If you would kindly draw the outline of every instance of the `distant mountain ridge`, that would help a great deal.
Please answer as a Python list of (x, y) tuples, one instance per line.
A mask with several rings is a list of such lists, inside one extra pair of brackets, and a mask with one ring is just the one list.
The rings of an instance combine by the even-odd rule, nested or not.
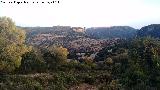
[[(57, 35), (70, 36), (68, 35), (75, 36), (86, 36), (90, 38), (104, 39), (115, 38), (131, 38), (135, 36), (137, 31), (138, 30), (128, 26), (120, 26), (104, 27), (96, 27), (86, 28), (88, 29), (77, 27), (78, 28), (73, 27), (73, 28), (70, 26), (54, 26), (52, 27), (26, 27), (22, 28), (25, 29), (27, 33), (27, 34), (28, 37), (32, 37), (38, 34), (49, 34), (49, 33), (53, 35)], [(83, 32), (79, 32), (79, 30), (81, 31)], [(78, 30), (75, 30), (76, 29)]]
[(156, 38), (160, 38), (160, 24), (150, 24), (152, 25), (145, 26), (141, 28), (141, 29), (137, 31), (137, 36), (139, 37), (143, 37), (150, 36)]
[(93, 36), (101, 39), (112, 38), (131, 38), (135, 36), (136, 34), (137, 29), (131, 28), (133, 27), (125, 26), (113, 26), (111, 27), (96, 27), (88, 28), (86, 31), (87, 35)]

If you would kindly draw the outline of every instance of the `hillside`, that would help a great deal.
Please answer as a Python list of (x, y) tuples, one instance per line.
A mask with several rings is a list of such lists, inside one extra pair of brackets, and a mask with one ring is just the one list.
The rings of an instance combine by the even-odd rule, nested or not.
[[(53, 26), (55, 27), (31, 27), (25, 28), (27, 33), (27, 39), (26, 37), (24, 28), (17, 27), (13, 21), (9, 18), (5, 17), (0, 18), (0, 76), (0, 90), (160, 90), (160, 39), (156, 38), (146, 37), (140, 38), (122, 39), (117, 36), (114, 38), (110, 36), (113, 39), (98, 39), (90, 37), (84, 32), (86, 32), (85, 28), (77, 27)], [(108, 35), (124, 35), (130, 31), (126, 32), (130, 27), (109, 27), (112, 29), (105, 29), (103, 35), (107, 35), (106, 31), (111, 30)], [(140, 31), (148, 31), (154, 32), (153, 36), (156, 37), (155, 33), (159, 35), (159, 26), (154, 25), (150, 27), (143, 27)], [(120, 34), (115, 32), (116, 30), (120, 31)], [(149, 34), (151, 33), (147, 33), (146, 36)], [(27, 45), (25, 40), (27, 40)], [(129, 36), (125, 36), (128, 38)]]
[(72, 27), (68, 26), (54, 26), (52, 27), (25, 27), (22, 29), (26, 30), (27, 36), (27, 43), (33, 45), (43, 46), (47, 46), (55, 44), (61, 45), (65, 45), (70, 41), (77, 39), (81, 37), (86, 37), (86, 35), (82, 32), (78, 32), (74, 30), (73, 29)]
[(150, 36), (156, 38), (160, 38), (160, 24), (152, 24), (141, 28), (137, 33), (138, 38), (139, 37), (143, 37)]
[(104, 46), (109, 45), (116, 43), (119, 38), (123, 38), (124, 39), (134, 37), (135, 33), (136, 33), (136, 29), (130, 27), (124, 26), (105, 27), (89, 28), (87, 29), (79, 27), (63, 26), (54, 26), (52, 27), (24, 27), (25, 31), (26, 29), (27, 35), (26, 42), (31, 45), (41, 47), (47, 47), (51, 45), (58, 45), (65, 47), (71, 52), (95, 52), (95, 53), (102, 49)]
[(73, 36), (75, 34), (82, 34), (80, 33), (79, 33), (73, 30), (72, 27), (68, 26), (55, 26), (51, 27), (23, 27), (24, 30), (26, 30), (28, 38), (29, 37), (30, 37), (34, 36), (38, 34), (48, 34), (49, 33), (53, 35), (61, 35), (66, 36), (71, 34), (72, 32)]
[(127, 26), (114, 26), (112, 27), (96, 27), (88, 28), (86, 31), (87, 34), (93, 37), (104, 39), (109, 38), (131, 38), (135, 36), (133, 35), (135, 35), (137, 30), (131, 27)]

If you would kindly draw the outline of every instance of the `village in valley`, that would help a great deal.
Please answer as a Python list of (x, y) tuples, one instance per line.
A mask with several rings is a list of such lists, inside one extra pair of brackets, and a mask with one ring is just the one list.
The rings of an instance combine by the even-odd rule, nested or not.
[[(74, 53), (76, 57), (72, 58), (70, 56), (68, 60), (74, 59), (79, 60), (81, 60), (87, 57), (93, 60), (95, 59), (97, 53), (104, 48), (104, 47), (113, 45), (119, 41), (121, 39), (117, 37), (118, 38), (105, 39), (101, 39), (95, 38), (91, 36), (86, 35), (86, 28), (84, 27), (79, 27), (61, 26), (55, 26), (51, 27), (42, 27), (42, 30), (41, 31), (37, 33), (32, 35), (31, 37), (27, 38), (27, 43), (34, 46), (45, 47), (47, 47), (51, 45), (55, 45), (62, 46), (68, 49), (69, 53)], [(27, 32), (29, 33), (28, 36), (32, 32), (38, 28), (41, 28), (41, 27), (28, 27), (26, 28), (31, 30), (31, 32)], [(46, 30), (47, 29), (49, 30)]]

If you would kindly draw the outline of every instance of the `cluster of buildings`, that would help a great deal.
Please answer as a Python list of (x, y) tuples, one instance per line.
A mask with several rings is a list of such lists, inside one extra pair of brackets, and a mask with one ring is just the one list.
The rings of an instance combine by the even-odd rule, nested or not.
[(69, 42), (67, 48), (71, 51), (75, 50), (73, 51), (78, 53), (81, 52), (79, 53), (88, 52), (98, 52), (103, 48), (108, 45), (112, 45), (118, 42), (116, 41), (119, 39), (114, 39), (110, 40), (106, 39), (97, 39), (86, 38), (82, 38), (72, 41)]
[(80, 27), (72, 27), (72, 30), (76, 32), (83, 32), (81, 33), (85, 32), (85, 26), (84, 28)]
[(46, 42), (53, 42), (55, 40), (56, 41), (58, 39), (62, 39), (66, 36), (62, 35), (53, 35), (49, 33), (47, 34), (38, 34), (32, 38), (29, 38), (32, 40), (27, 40), (31, 42), (29, 43), (33, 45), (38, 45), (42, 44)]
[(97, 39), (85, 38), (82, 38), (75, 40), (68, 43), (67, 50), (68, 48), (69, 52), (72, 52), (76, 54), (76, 58), (77, 60), (81, 60), (82, 58), (82, 60), (86, 58), (86, 55), (88, 59), (89, 58), (93, 60), (96, 56), (98, 52), (104, 48), (104, 47), (112, 45), (116, 45), (114, 44), (117, 43), (119, 39), (120, 38), (108, 39)]
[[(47, 44), (49, 41), (50, 43), (48, 44), (56, 43), (62, 43), (66, 41), (68, 44), (68, 40), (74, 38), (80, 38), (84, 36), (77, 36), (79, 35), (74, 36), (74, 34), (72, 37), (72, 33), (76, 32), (80, 33), (84, 33), (85, 32), (85, 28), (79, 27), (62, 26), (61, 26), (55, 26), (51, 27), (40, 27), (30, 28), (28, 28), (32, 30), (27, 30), (31, 32), (31, 33), (33, 32), (38, 34), (34, 34), (27, 39), (27, 43), (31, 44), (32, 45), (36, 45), (38, 46), (45, 43)], [(71, 35), (67, 36), (70, 32)], [(38, 31), (39, 29), (39, 33)]]

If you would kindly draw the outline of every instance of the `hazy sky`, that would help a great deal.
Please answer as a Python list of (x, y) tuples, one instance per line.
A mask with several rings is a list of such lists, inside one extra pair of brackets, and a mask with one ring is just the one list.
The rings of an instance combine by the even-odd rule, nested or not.
[[(119, 25), (124, 26), (131, 26), (135, 28), (140, 28), (145, 25), (152, 24), (160, 24), (160, 0), (58, 0), (60, 1), (59, 5), (58, 3), (54, 4), (32, 4), (34, 3), (26, 4), (18, 4), (20, 5), (14, 4), (4, 4), (0, 3), (0, 16), (6, 16), (10, 17), (15, 21), (16, 25), (25, 26), (52, 26), (56, 25), (75, 26), (89, 27), (108, 26), (115, 26)], [(34, 0), (32, 1), (43, 1), (45, 2), (50, 1), (54, 1), (52, 0)], [(0, 0), (1, 1), (15, 1), (13, 0)], [(14, 0), (17, 1), (24, 1), (22, 0)], [(31, 2), (32, 0), (25, 0)]]

